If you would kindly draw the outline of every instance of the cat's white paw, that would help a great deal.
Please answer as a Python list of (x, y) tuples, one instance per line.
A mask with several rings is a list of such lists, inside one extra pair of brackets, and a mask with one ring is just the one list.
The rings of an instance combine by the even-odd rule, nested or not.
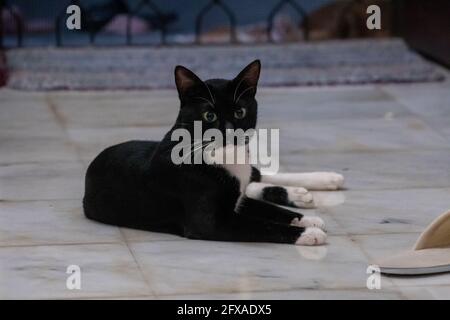
[(313, 196), (307, 189), (300, 187), (283, 187), (286, 189), (288, 196), (288, 200), (296, 205), (297, 207), (302, 208), (314, 208), (315, 206)]
[(322, 172), (324, 173), (320, 173), (320, 183), (323, 187), (323, 190), (337, 190), (343, 187), (344, 183), (344, 179), (343, 175), (333, 172)]
[(303, 216), (302, 219), (294, 218), (294, 219), (291, 223), (291, 225), (301, 227), (307, 228), (312, 227), (319, 228), (323, 230), (324, 230), (325, 226), (325, 224), (323, 220), (319, 217), (313, 216)]
[(295, 245), (299, 245), (312, 246), (324, 244), (326, 241), (327, 237), (326, 233), (322, 230), (318, 228), (312, 227), (310, 227), (305, 229), (305, 230), (300, 236), (295, 243)]

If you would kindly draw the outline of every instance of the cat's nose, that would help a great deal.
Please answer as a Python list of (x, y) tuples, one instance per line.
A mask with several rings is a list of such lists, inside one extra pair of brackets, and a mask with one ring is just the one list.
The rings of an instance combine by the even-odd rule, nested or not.
[(225, 121), (225, 129), (234, 129), (234, 125), (230, 122), (229, 121)]

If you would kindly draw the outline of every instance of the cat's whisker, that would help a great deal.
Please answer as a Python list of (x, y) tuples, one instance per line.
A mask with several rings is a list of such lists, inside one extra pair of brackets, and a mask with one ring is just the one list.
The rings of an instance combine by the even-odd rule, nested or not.
[(188, 144), (190, 143), (187, 143), (183, 145), (182, 146), (182, 147), (186, 147), (188, 146), (192, 147), (190, 149), (190, 153), (191, 153), (198, 149), (198, 147), (202, 147), (206, 142), (207, 141), (200, 140), (195, 142)]
[(204, 82), (203, 82), (207, 89), (213, 102), (213, 104), (215, 104), (215, 100), (210, 90), (208, 85)]
[(210, 142), (205, 142), (201, 141), (204, 142), (200, 145), (198, 145), (192, 149), (190, 151), (184, 158), (183, 156), (182, 162), (183, 162), (190, 156), (195, 152), (203, 148), (203, 147), (208, 145), (209, 143)]
[(187, 126), (192, 124), (190, 123), (179, 123), (176, 125), (181, 126)]
[(236, 95), (239, 88), (241, 84), (245, 78), (245, 77), (241, 79), (236, 87), (234, 92), (233, 99), (234, 103), (236, 103)]
[(205, 142), (204, 140), (200, 140), (198, 141), (197, 141), (193, 143), (191, 143), (191, 147), (195, 147), (194, 148), (200, 145), (205, 143)]
[[(236, 101), (236, 95), (240, 86), (244, 80), (249, 78), (250, 77), (246, 76), (242, 78), (239, 82), (235, 89), (234, 93), (233, 98), (234, 103), (237, 103), (239, 99), (239, 97)], [(243, 91), (245, 92), (248, 88), (247, 89)]]
[(207, 147), (213, 142), (215, 141), (202, 141), (202, 144), (201, 145), (197, 145), (188, 155), (188, 156), (194, 153), (199, 150)]
[[(194, 143), (187, 143), (180, 146), (183, 147), (183, 148), (189, 146), (191, 147), (191, 149), (196, 147), (203, 143), (207, 142), (209, 141), (200, 140), (196, 141), (192, 142)], [(169, 148), (165, 150), (164, 153), (168, 153), (172, 151), (173, 148)]]
[(243, 94), (249, 90), (254, 89), (252, 88), (256, 88), (253, 86), (251, 87), (250, 87), (246, 89), (240, 94), (235, 102), (236, 103), (237, 103)]

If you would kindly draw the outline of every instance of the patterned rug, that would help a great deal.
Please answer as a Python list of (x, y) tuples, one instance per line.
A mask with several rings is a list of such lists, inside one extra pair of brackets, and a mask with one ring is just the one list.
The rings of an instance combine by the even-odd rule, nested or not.
[(215, 46), (163, 47), (131, 47), (109, 48), (102, 47), (76, 48), (39, 48), (13, 49), (6, 52), (9, 75), (8, 87), (23, 90), (47, 90), (70, 89), (74, 90), (111, 89), (152, 89), (173, 87), (173, 68), (179, 64), (184, 65), (194, 71), (202, 78), (229, 78), (234, 76), (247, 64), (256, 58), (261, 59), (263, 66), (260, 85), (271, 86), (289, 86), (413, 82), (441, 81), (445, 76), (432, 64), (408, 48), (403, 41), (396, 39), (391, 40), (356, 40), (315, 42), (298, 44)]

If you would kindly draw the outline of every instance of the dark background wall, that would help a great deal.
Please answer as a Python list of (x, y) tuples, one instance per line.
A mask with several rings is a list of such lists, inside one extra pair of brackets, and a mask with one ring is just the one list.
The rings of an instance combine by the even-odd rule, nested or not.
[(399, 9), (402, 13), (399, 17), (399, 31), (410, 45), (415, 49), (427, 56), (450, 67), (450, 0), (402, 0)]

